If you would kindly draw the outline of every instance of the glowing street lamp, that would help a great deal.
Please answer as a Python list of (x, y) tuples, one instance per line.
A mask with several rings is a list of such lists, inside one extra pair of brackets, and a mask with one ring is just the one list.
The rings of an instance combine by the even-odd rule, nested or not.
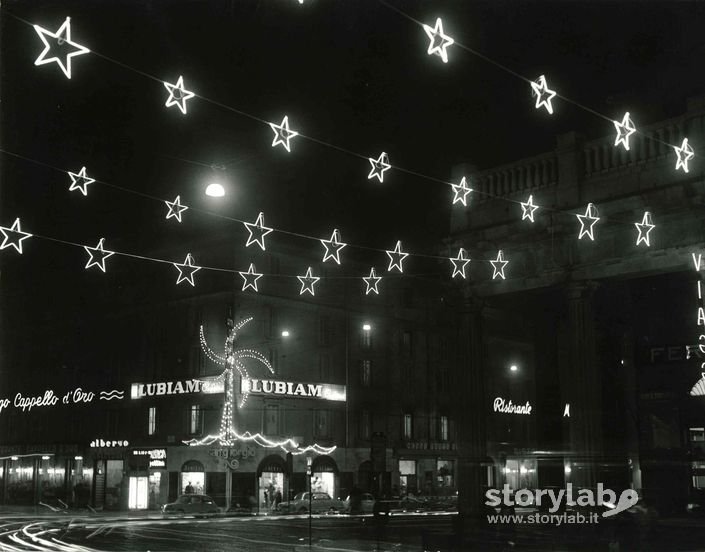
[(510, 371), (514, 372), (518, 371), (518, 366), (516, 364), (512, 364), (510, 367)]
[(214, 197), (225, 197), (225, 189), (221, 184), (217, 183), (212, 183), (207, 186), (205, 193), (207, 196)]
[(370, 330), (371, 332), (371, 325), (368, 323), (364, 323), (362, 327), (363, 331), (369, 332)]
[(281, 336), (284, 337), (288, 337), (290, 336), (290, 332), (288, 330), (284, 330), (281, 332)]

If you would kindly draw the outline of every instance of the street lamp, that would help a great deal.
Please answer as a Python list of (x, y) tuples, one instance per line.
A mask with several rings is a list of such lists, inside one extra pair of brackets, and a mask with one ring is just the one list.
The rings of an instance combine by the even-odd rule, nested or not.
[(281, 336), (285, 338), (290, 336), (290, 332), (288, 330), (284, 330), (281, 332)]
[(369, 332), (370, 330), (371, 332), (371, 325), (368, 323), (364, 323), (362, 327), (363, 331)]
[(309, 548), (310, 549), (312, 541), (312, 457), (308, 456), (306, 459), (307, 463), (307, 467), (306, 472), (308, 477), (309, 483), (309, 505), (308, 512), (309, 522), (308, 526)]
[(516, 364), (512, 364), (510, 367), (510, 371), (513, 372), (519, 371), (518, 370), (518, 366)]
[(217, 183), (210, 183), (205, 190), (205, 194), (211, 197), (225, 197), (225, 189), (221, 184)]

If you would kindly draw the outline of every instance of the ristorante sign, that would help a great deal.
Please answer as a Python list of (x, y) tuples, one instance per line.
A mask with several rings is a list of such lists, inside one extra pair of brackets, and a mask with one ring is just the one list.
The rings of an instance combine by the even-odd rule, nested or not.
[(532, 408), (529, 401), (522, 405), (513, 404), (511, 400), (507, 401), (501, 397), (495, 397), (493, 405), (494, 412), (497, 412), (511, 414), (517, 414), (530, 415)]
[(181, 394), (204, 393), (209, 394), (224, 393), (224, 383), (221, 379), (215, 378), (203, 378), (201, 379), (196, 379), (172, 381), (152, 383), (135, 383), (131, 384), (131, 399), (137, 399), (149, 396), (159, 396)]
[(308, 398), (336, 401), (346, 401), (346, 387), (341, 385), (318, 383), (305, 383), (275, 380), (268, 380), (251, 378), (242, 380), (242, 388), (243, 392), (248, 392), (255, 395), (269, 395)]

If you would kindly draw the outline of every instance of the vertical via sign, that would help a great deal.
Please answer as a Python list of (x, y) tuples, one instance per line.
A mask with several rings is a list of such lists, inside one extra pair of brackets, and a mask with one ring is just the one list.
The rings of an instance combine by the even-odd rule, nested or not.
[[(697, 319), (697, 326), (700, 334), (698, 338), (698, 350), (701, 355), (705, 355), (705, 309), (703, 306), (703, 290), (701, 273), (703, 266), (702, 254), (691, 253), (694, 267), (699, 277), (697, 281), (697, 294), (698, 298)], [(701, 378), (693, 387), (690, 392), (690, 395), (695, 396), (705, 395), (705, 362), (701, 362)]]

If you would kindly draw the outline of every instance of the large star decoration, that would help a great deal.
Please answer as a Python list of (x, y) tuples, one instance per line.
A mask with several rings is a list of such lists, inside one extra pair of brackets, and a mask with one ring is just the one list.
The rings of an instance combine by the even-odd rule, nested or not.
[(243, 223), (246, 227), (249, 233), (248, 239), (245, 246), (248, 247), (255, 242), (262, 250), (266, 250), (264, 238), (268, 234), (274, 230), (264, 226), (264, 216), (262, 212), (260, 212), (254, 224), (245, 222)]
[(78, 173), (68, 172), (73, 184), (70, 185), (69, 191), (78, 190), (85, 196), (87, 196), (87, 186), (96, 180), (87, 176), (86, 172), (86, 168), (84, 165)]
[(166, 216), (166, 219), (172, 218), (172, 217), (177, 219), (180, 224), (182, 221), (182, 212), (188, 209), (188, 206), (182, 205), (180, 202), (180, 195), (177, 195), (173, 202), (165, 201), (166, 204), (169, 210)]
[(313, 297), (315, 294), (314, 290), (314, 286), (321, 278), (313, 276), (311, 267), (308, 267), (307, 271), (305, 276), (297, 276), (298, 280), (300, 281), (301, 285), (300, 295), (303, 295), (304, 292), (309, 292)]
[(378, 159), (368, 158), (369, 161), (372, 167), (367, 179), (372, 179), (373, 177), (377, 177), (379, 182), (383, 182), (384, 172), (390, 168), (389, 160), (388, 155), (384, 152), (382, 152)]
[(430, 55), (438, 55), (442, 59), (444, 63), (448, 63), (447, 47), (453, 44), (454, 40), (443, 32), (442, 19), (438, 17), (435, 24), (435, 27), (431, 27), (423, 23), (423, 27), (430, 40), (429, 47), (427, 53)]
[(0, 251), (11, 246), (15, 248), (15, 250), (21, 254), (23, 253), (22, 248), (22, 241), (32, 236), (33, 235), (22, 231), (20, 225), (20, 219), (16, 217), (16, 219), (10, 228), (0, 226), (0, 232), (3, 236), (2, 244), (0, 244)]
[(177, 269), (179, 273), (176, 284), (186, 281), (195, 287), (194, 277), (195, 273), (199, 271), (202, 267), (195, 266), (193, 256), (189, 253), (188, 253), (183, 264), (172, 263)]
[(466, 279), (466, 272), (465, 274), (466, 267), (470, 260), (465, 249), (460, 247), (457, 258), (451, 258), (450, 260), (453, 265), (452, 279), (459, 275), (464, 279)]
[(289, 129), (288, 116), (284, 116), (281, 124), (277, 125), (273, 123), (268, 123), (274, 132), (274, 139), (271, 146), (274, 147), (279, 144), (283, 145), (287, 152), (290, 152), (290, 139), (298, 135), (298, 132)]
[(379, 295), (378, 287), (379, 283), (383, 278), (376, 276), (375, 268), (373, 266), (370, 271), (370, 276), (362, 278), (367, 287), (366, 290), (366, 296), (372, 292)]
[(694, 152), (692, 148), (688, 143), (688, 139), (685, 137), (680, 148), (673, 146), (677, 156), (676, 170), (683, 168), (684, 172), (689, 173), (688, 163), (694, 156)]
[(169, 94), (165, 104), (166, 107), (170, 107), (176, 105), (183, 114), (187, 114), (186, 101), (196, 96), (193, 92), (186, 90), (184, 85), (183, 76), (179, 76), (176, 84), (172, 84), (165, 81), (163, 83)]
[(553, 114), (553, 109), (551, 101), (556, 95), (556, 92), (548, 89), (546, 79), (544, 75), (541, 75), (536, 82), (531, 82), (531, 85), (533, 93), (536, 97), (536, 103), (535, 108), (545, 107), (549, 114)]
[[(37, 66), (53, 62), (56, 62), (68, 79), (71, 79), (71, 57), (89, 53), (89, 49), (72, 41), (71, 34), (70, 18), (68, 16), (57, 32), (53, 33), (37, 25), (33, 26), (35, 30), (44, 44), (44, 49), (34, 63)], [(52, 47), (47, 37), (54, 39), (58, 47), (70, 46), (74, 50), (66, 54), (65, 64), (59, 56), (46, 57)]]
[(534, 220), (534, 215), (535, 211), (540, 207), (533, 203), (533, 197), (531, 194), (526, 202), (521, 202), (522, 212), (522, 220), (529, 219), (533, 224)]
[(256, 292), (258, 292), (257, 281), (262, 275), (261, 273), (256, 273), (254, 264), (251, 263), (247, 272), (239, 272), (239, 273), (243, 279), (243, 284), (242, 291), (252, 288)]
[(650, 245), (650, 238), (649, 234), (656, 227), (652, 224), (651, 215), (648, 211), (644, 213), (643, 218), (641, 223), (634, 223), (638, 231), (638, 235), (636, 243), (637, 247), (640, 243), (644, 242), (648, 248)]
[(401, 251), (401, 240), (398, 240), (393, 251), (386, 250), (386, 252), (390, 259), (389, 265), (387, 271), (392, 271), (395, 267), (399, 272), (403, 272), (402, 264), (404, 260), (409, 254)]
[(496, 260), (491, 260), (490, 262), (493, 267), (493, 274), (492, 279), (496, 279), (498, 277), (506, 280), (504, 270), (509, 261), (505, 260), (503, 251), (499, 249)]
[(114, 252), (104, 250), (104, 238), (101, 238), (95, 248), (92, 248), (87, 246), (83, 246), (86, 251), (89, 255), (89, 259), (85, 267), (86, 270), (92, 266), (97, 266), (102, 272), (106, 273), (105, 260), (114, 254)]
[(325, 249), (323, 260), (323, 263), (329, 259), (333, 259), (338, 264), (340, 264), (340, 257), (339, 259), (340, 252), (347, 244), (341, 242), (340, 234), (338, 230), (334, 229), (332, 234), (330, 240), (320, 240)]
[(453, 200), (453, 204), (460, 202), (465, 206), (467, 206), (467, 196), (474, 190), (467, 186), (467, 182), (465, 177), (463, 177), (459, 184), (451, 184), (453, 191), (454, 195)]
[(630, 148), (629, 143), (629, 139), (632, 134), (636, 132), (636, 129), (630, 117), (629, 112), (626, 112), (621, 123), (616, 121), (612, 121), (617, 131), (617, 134), (614, 145), (617, 146), (621, 143), (628, 152)]
[(587, 235), (589, 239), (594, 241), (594, 224), (601, 219), (594, 214), (596, 210), (593, 204), (589, 202), (584, 215), (577, 214), (575, 215), (578, 219), (580, 221), (581, 227), (579, 234), (578, 239), (582, 239), (583, 235)]

